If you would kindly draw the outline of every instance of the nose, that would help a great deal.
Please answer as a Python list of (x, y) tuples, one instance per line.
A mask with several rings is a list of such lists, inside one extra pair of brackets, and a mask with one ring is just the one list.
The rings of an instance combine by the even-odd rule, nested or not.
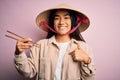
[(64, 19), (62, 17), (59, 22), (59, 24), (64, 24)]

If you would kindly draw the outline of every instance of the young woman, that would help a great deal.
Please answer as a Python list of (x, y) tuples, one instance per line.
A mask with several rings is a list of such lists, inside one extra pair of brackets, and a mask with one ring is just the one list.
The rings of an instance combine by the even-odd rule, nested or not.
[[(33, 40), (29, 38), (27, 38), (20, 40), (17, 41), (16, 49), (15, 54), (15, 64), (18, 71), (23, 75), (30, 78), (35, 76), (36, 74), (36, 80), (94, 80), (95, 72), (95, 67), (93, 61), (93, 56), (92, 52), (90, 48), (87, 44), (83, 38), (80, 33), (88, 28), (90, 22), (89, 21), (88, 17), (83, 14), (75, 9), (74, 9), (69, 6), (65, 4), (62, 4), (50, 9), (44, 11), (38, 15), (36, 21), (38, 26), (42, 29), (48, 32), (47, 38), (39, 41), (36, 43), (40, 45), (39, 47), (35, 46), (31, 43), (29, 43)], [(30, 48), (30, 57), (27, 57), (24, 51)]]

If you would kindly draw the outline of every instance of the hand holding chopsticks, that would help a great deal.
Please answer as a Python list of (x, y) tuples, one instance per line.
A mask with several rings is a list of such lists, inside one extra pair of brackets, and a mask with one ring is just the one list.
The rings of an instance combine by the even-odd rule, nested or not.
[[(19, 52), (23, 52), (24, 50), (29, 49), (30, 47), (35, 46), (37, 47), (40, 48), (40, 45), (32, 41), (32, 39), (29, 38), (25, 38), (17, 34), (8, 30), (6, 32), (10, 33), (11, 34), (15, 36), (16, 36), (16, 37), (10, 36), (10, 35), (5, 35), (7, 37), (15, 40), (17, 40), (16, 48), (18, 49)], [(16, 37), (18, 37), (16, 38)]]

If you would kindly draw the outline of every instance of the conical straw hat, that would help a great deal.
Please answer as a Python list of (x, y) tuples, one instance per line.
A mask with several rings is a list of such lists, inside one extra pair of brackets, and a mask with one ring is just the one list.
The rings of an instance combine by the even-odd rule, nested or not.
[(73, 8), (73, 7), (70, 6), (66, 4), (61, 4), (52, 8), (50, 8), (46, 10), (42, 11), (44, 12), (39, 13), (39, 14), (36, 19), (36, 23), (40, 28), (41, 29), (47, 32), (48, 30), (48, 28), (43, 25), (40, 25), (41, 20), (42, 21), (46, 21), (47, 23), (49, 19), (48, 20), (51, 10), (58, 9), (66, 9), (74, 11), (76, 13), (76, 17), (77, 16), (83, 19), (82, 23), (79, 27), (80, 32), (83, 32), (84, 31), (89, 27), (90, 23), (89, 18), (84, 14), (78, 10)]

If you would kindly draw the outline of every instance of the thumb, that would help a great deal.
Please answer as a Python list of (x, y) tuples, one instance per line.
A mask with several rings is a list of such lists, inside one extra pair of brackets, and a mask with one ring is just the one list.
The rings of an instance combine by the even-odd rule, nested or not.
[(80, 45), (81, 44), (77, 43), (77, 49), (80, 49)]

